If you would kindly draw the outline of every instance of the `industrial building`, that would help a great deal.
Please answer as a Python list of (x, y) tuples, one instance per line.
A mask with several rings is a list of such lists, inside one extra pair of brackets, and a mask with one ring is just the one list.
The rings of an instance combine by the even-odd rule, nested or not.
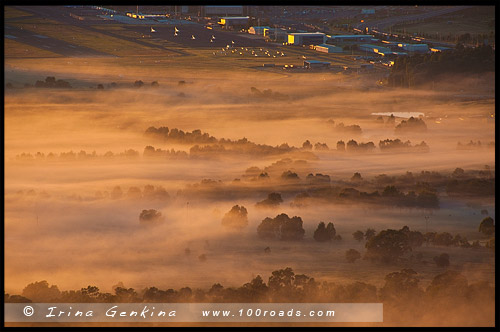
[(429, 48), (427, 44), (408, 44), (404, 43), (402, 44), (398, 44), (399, 47), (409, 52), (416, 53), (425, 53), (429, 52)]
[(383, 55), (386, 54), (392, 53), (392, 52), (389, 48), (381, 46), (369, 44), (362, 44), (364, 45), (359, 45), (359, 50), (362, 51), (379, 54)]
[(271, 40), (276, 41), (287, 42), (288, 38), (288, 33), (289, 33), (286, 29), (278, 28), (270, 28), (268, 29), (264, 29), (263, 33), (265, 38), (269, 38)]
[(339, 44), (350, 44), (369, 43), (378, 41), (378, 39), (375, 39), (373, 35), (334, 35), (332, 36), (328, 36), (327, 43), (336, 45)]
[(245, 28), (248, 26), (249, 19), (248, 15), (243, 17), (221, 17), (219, 22), (217, 23), (220, 24), (222, 28), (226, 29)]
[(253, 26), (248, 29), (248, 33), (256, 35), (264, 35), (264, 31), (267, 29), (268, 30), (271, 28), (267, 26)]
[(339, 47), (334, 45), (324, 44), (320, 44), (315, 47), (315, 50), (319, 52), (328, 53), (342, 53), (343, 51), (342, 47)]
[(288, 44), (297, 45), (313, 45), (324, 44), (327, 38), (325, 34), (320, 32), (316, 32), (312, 33), (289, 33), (288, 36)]
[(326, 62), (315, 60), (304, 60), (304, 68), (309, 69), (323, 68), (327, 68), (330, 66), (330, 62)]

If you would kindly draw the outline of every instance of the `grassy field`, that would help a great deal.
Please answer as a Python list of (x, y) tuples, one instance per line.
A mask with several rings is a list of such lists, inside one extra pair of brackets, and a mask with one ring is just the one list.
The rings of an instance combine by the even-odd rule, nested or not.
[(21, 43), (4, 37), (4, 42), (5, 52), (4, 54), (5, 58), (57, 58), (62, 57), (55, 53), (45, 50), (27, 44)]

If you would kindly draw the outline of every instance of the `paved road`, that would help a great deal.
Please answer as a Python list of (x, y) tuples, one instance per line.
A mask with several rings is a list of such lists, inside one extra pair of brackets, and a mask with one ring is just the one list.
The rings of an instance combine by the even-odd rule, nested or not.
[(37, 33), (27, 30), (5, 24), (4, 38), (6, 38), (26, 44), (64, 56), (71, 57), (115, 57), (112, 55), (79, 45), (73, 44), (46, 36), (37, 34)]
[[(63, 23), (68, 24), (117, 38), (137, 43), (148, 47), (166, 50), (182, 55), (186, 54), (185, 52), (151, 43), (146, 40), (138, 40), (138, 38), (122, 36), (112, 31), (108, 31), (101, 29), (95, 29), (91, 25), (117, 24), (129, 30), (139, 32), (152, 38), (176, 43), (188, 47), (194, 47), (211, 48), (218, 50), (227, 45), (251, 47), (259, 47), (274, 48), (273, 44), (266, 43), (264, 40), (248, 38), (241, 34), (234, 32), (222, 31), (219, 29), (210, 30), (200, 24), (192, 22), (178, 26), (158, 23), (152, 27), (157, 31), (152, 34), (150, 25), (128, 25), (110, 20), (99, 19), (96, 17), (102, 13), (98, 10), (94, 10), (96, 16), (91, 20), (86, 20), (80, 21), (70, 16), (70, 13), (81, 14), (77, 11), (83, 10), (88, 14), (90, 7), (81, 8), (70, 8), (62, 6), (17, 6), (18, 9), (49, 19)], [(174, 37), (174, 30), (176, 27), (181, 31)], [(210, 42), (212, 34), (216, 37)], [(194, 34), (195, 39), (191, 39)]]

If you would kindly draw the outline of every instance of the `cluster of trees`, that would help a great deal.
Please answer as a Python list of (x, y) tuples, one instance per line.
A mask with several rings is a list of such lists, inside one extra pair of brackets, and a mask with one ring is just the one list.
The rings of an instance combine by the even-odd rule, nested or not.
[(128, 191), (124, 192), (120, 186), (116, 186), (108, 193), (106, 190), (105, 192), (97, 191), (95, 195), (97, 199), (98, 198), (104, 198), (119, 199), (123, 198), (134, 199), (140, 199), (142, 198), (148, 200), (166, 200), (170, 199), (170, 196), (166, 190), (161, 186), (145, 185), (143, 190), (135, 186), (129, 187)]
[(168, 150), (163, 150), (159, 148), (156, 149), (152, 146), (146, 146), (144, 150), (143, 155), (145, 157), (158, 157), (172, 159), (185, 159), (189, 158), (189, 156), (187, 152), (180, 150), (177, 151), (173, 149)]
[(376, 148), (374, 143), (373, 142), (369, 142), (365, 143), (361, 142), (358, 145), (358, 142), (352, 139), (345, 144), (343, 140), (339, 140), (336, 145), (337, 151), (342, 152), (346, 151), (349, 152), (370, 152), (374, 150)]
[(295, 172), (290, 171), (292, 170), (288, 170), (284, 172), (283, 172), (281, 176), (281, 179), (288, 180), (300, 180), (300, 179), (299, 175)]
[(123, 157), (132, 159), (137, 158), (141, 155), (138, 151), (132, 149), (128, 149), (123, 152), (119, 153), (114, 153), (109, 151), (101, 155), (97, 154), (94, 150), (92, 153), (88, 153), (82, 149), (80, 152), (76, 153), (72, 151), (59, 153), (59, 154), (51, 152), (47, 154), (41, 152), (37, 152), (34, 156), (30, 153), (22, 153), (16, 156), (16, 160), (25, 161), (45, 160), (50, 161), (76, 161), (91, 160), (102, 159), (121, 158)]
[(379, 147), (382, 152), (388, 151), (392, 152), (397, 151), (406, 151), (425, 152), (429, 152), (429, 146), (423, 141), (419, 144), (412, 146), (410, 141), (402, 142), (399, 138), (393, 139), (395, 140), (389, 139), (379, 141)]
[(24, 303), (36, 302), (45, 303), (118, 303), (122, 302), (145, 303), (300, 303), (373, 303), (382, 302), (384, 306), (384, 323), (400, 323), (406, 326), (418, 324), (431, 325), (476, 326), (484, 324), (494, 324), (495, 310), (495, 287), (484, 281), (470, 283), (464, 275), (457, 271), (448, 270), (435, 276), (425, 289), (420, 286), (421, 279), (415, 270), (405, 269), (387, 274), (382, 287), (378, 288), (374, 285), (358, 281), (342, 284), (336, 282), (318, 281), (308, 275), (295, 273), (291, 267), (273, 271), (266, 281), (259, 275), (240, 287), (225, 287), (219, 283), (215, 283), (208, 289), (184, 287), (179, 289), (160, 289), (156, 287), (146, 287), (141, 290), (125, 287), (122, 282), (113, 287), (113, 293), (101, 292), (97, 286), (88, 286), (79, 290), (60, 291), (58, 287), (45, 281), (33, 282), (26, 286), (20, 295), (12, 295), (4, 293), (4, 302), (9, 303), (15, 302)]
[(318, 200), (330, 203), (355, 202), (390, 206), (405, 207), (411, 208), (413, 207), (420, 208), (439, 209), (439, 198), (436, 192), (428, 189), (422, 189), (417, 192), (410, 190), (406, 194), (395, 187), (391, 185), (385, 187), (381, 193), (377, 190), (370, 193), (350, 187), (341, 188), (337, 187), (325, 187), (320, 190), (315, 190), (311, 187), (307, 192), (302, 192), (296, 195), (292, 204), (294, 206), (308, 206), (314, 200)]
[[(36, 82), (34, 86), (34, 87), (39, 88), (72, 88), (71, 84), (67, 81), (61, 79), (57, 80), (54, 76), (47, 76), (44, 81), (38, 80)], [(30, 87), (29, 85), (25, 85), (25, 87)]]
[(344, 123), (337, 123), (339, 124), (335, 125), (335, 130), (342, 133), (346, 133), (354, 135), (360, 135), (362, 134), (362, 130), (360, 126), (356, 124), (352, 125), (344, 125)]
[(232, 229), (242, 229), (248, 225), (248, 214), (247, 209), (243, 206), (236, 205), (231, 208), (231, 210), (224, 215), (221, 222), (222, 226)]
[(308, 186), (313, 187), (319, 187), (330, 186), (331, 179), (329, 175), (318, 173), (314, 174), (310, 173), (306, 176), (306, 182)]
[(239, 153), (265, 155), (270, 155), (281, 154), (299, 150), (298, 148), (290, 146), (286, 143), (275, 146), (254, 143), (245, 138), (237, 140), (232, 140), (223, 138), (219, 139), (209, 135), (208, 133), (203, 133), (199, 130), (194, 130), (191, 132), (185, 132), (176, 128), (170, 129), (167, 127), (150, 127), (145, 131), (145, 135), (170, 143), (191, 144), (197, 144), (190, 148), (190, 155), (194, 157), (201, 157), (231, 153)]
[(395, 133), (398, 134), (403, 134), (413, 132), (426, 132), (427, 130), (427, 126), (422, 118), (417, 118), (411, 117), (407, 120), (402, 120), (400, 124), (398, 124), (395, 128)]
[[(477, 249), (482, 247), (477, 239), (471, 243), (467, 239), (467, 238), (458, 234), (454, 236), (447, 232), (438, 233), (436, 232), (428, 232), (424, 234), (418, 231), (411, 231), (407, 225), (398, 230), (390, 229), (384, 230), (378, 233), (373, 229), (369, 228), (364, 232), (360, 230), (354, 232), (352, 235), (354, 239), (360, 242), (366, 240), (365, 246), (366, 250), (365, 259), (387, 263), (396, 263), (404, 259), (405, 255), (410, 252), (416, 247), (420, 247), (425, 243), (437, 246), (451, 246)], [(483, 220), (480, 225), (479, 230), (489, 237), (494, 233), (493, 219), (489, 217)], [(438, 266), (445, 266), (449, 265), (449, 255), (445, 254), (440, 256), (434, 260)], [(487, 248), (494, 248), (494, 237), (487, 244)], [(421, 256), (417, 255), (417, 259), (421, 259)]]
[[(393, 140), (389, 139), (379, 141), (379, 147), (382, 152), (386, 151), (397, 152), (429, 152), (429, 146), (423, 141), (419, 144), (412, 146), (410, 141), (403, 142), (398, 138)], [(372, 141), (366, 142), (358, 142), (352, 138), (346, 144), (343, 140), (339, 140), (336, 144), (336, 151), (341, 152), (355, 152), (362, 153), (375, 151), (376, 147)], [(318, 151), (326, 151), (330, 150), (327, 144), (318, 142), (314, 145), (314, 149)], [(312, 150), (313, 146), (308, 140), (303, 143), (303, 149), (307, 149)]]
[(164, 220), (164, 216), (163, 218), (162, 213), (154, 209), (151, 209), (147, 210), (142, 210), (142, 211), (139, 216), (139, 220), (141, 225), (149, 226), (153, 226), (161, 224)]
[[(144, 82), (141, 80), (136, 80), (133, 85), (134, 88), (142, 88), (140, 87), (144, 86)], [(159, 87), (159, 83), (156, 81), (152, 81), (150, 85), (151, 87), (155, 88)]]
[(480, 149), (484, 147), (491, 148), (495, 148), (495, 141), (491, 141), (486, 144), (482, 144), (481, 141), (474, 142), (473, 140), (470, 140), (470, 142), (463, 144), (460, 142), (457, 143), (457, 149), (460, 150), (473, 150)]
[(258, 236), (264, 239), (296, 240), (301, 240), (305, 234), (305, 230), (303, 228), (303, 222), (301, 218), (296, 216), (290, 218), (287, 214), (283, 213), (273, 218), (266, 217), (260, 224), (257, 229)]
[(395, 61), (388, 79), (389, 85), (397, 87), (408, 87), (417, 86), (438, 78), (447, 74), (475, 74), (487, 72), (494, 72), (495, 68), (495, 51), (490, 45), (482, 45), (474, 48), (470, 47), (466, 48), (459, 44), (454, 50), (447, 52), (437, 52), (430, 54), (421, 54), (405, 57), (398, 57)]
[(330, 242), (334, 240), (339, 241), (341, 240), (341, 236), (336, 234), (336, 230), (333, 224), (330, 221), (326, 227), (324, 222), (320, 222), (317, 228), (314, 233), (313, 237), (314, 237), (315, 241), (320, 242)]
[(290, 175), (289, 179), (293, 179), (295, 178), (294, 174), (297, 174), (298, 178), (298, 171), (307, 172), (310, 170), (309, 163), (305, 160), (293, 160), (290, 158), (284, 158), (275, 162), (270, 165), (263, 168), (260, 168), (256, 166), (249, 167), (242, 176), (243, 178), (253, 180), (259, 179), (260, 175), (265, 174), (275, 176), (283, 176), (284, 173), (289, 173)]
[(273, 208), (279, 206), (283, 201), (283, 200), (280, 193), (270, 193), (267, 198), (263, 200), (256, 203), (256, 207), (261, 208)]
[(190, 132), (185, 132), (182, 130), (176, 128), (170, 129), (164, 126), (156, 128), (157, 127), (152, 126), (145, 131), (145, 135), (160, 139), (165, 142), (168, 142), (184, 144), (189, 144), (202, 143), (207, 144), (218, 143), (219, 141), (216, 137), (211, 136), (207, 133), (202, 133), (201, 130), (197, 129)]
[(218, 157), (224, 155), (238, 155), (242, 154), (253, 155), (275, 155), (284, 154), (299, 150), (295, 147), (292, 147), (285, 143), (275, 146), (271, 146), (263, 144), (257, 144), (243, 139), (236, 142), (225, 144), (199, 145), (195, 145), (190, 148), (190, 156), (195, 158), (200, 157), (204, 158), (209, 157)]
[(283, 94), (279, 92), (274, 92), (270, 89), (268, 89), (261, 91), (255, 87), (251, 87), (250, 89), (253, 97), (266, 99), (281, 100), (288, 100), (289, 96), (285, 94)]
[(468, 178), (458, 179), (454, 178), (449, 180), (446, 184), (446, 191), (448, 195), (453, 196), (467, 196), (478, 197), (495, 196), (495, 178)]
[(374, 229), (370, 228), (369, 228), (364, 232), (360, 230), (357, 231), (352, 234), (354, 239), (360, 242), (364, 239), (369, 240), (374, 236), (376, 235), (376, 231)]

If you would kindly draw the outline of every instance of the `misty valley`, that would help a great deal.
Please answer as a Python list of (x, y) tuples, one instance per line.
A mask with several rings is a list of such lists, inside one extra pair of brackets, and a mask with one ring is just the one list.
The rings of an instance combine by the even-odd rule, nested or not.
[[(494, 71), (481, 71), (463, 74), (452, 70), (446, 56), (395, 61), (393, 69), (377, 63), (372, 71), (285, 69), (262, 65), (261, 54), (267, 62), (299, 63), (313, 58), (316, 51), (303, 46), (280, 45), (265, 54), (266, 42), (246, 50), (240, 32), (221, 32), (191, 23), (169, 25), (168, 38), (193, 28), (182, 45), (166, 39), (163, 44), (146, 36), (162, 32), (166, 25), (109, 23), (110, 30), (74, 17), (57, 16), (106, 39), (86, 39), (75, 29), (75, 51), (63, 47), (74, 39), (67, 31), (57, 32), (45, 16), (19, 16), (18, 7), (11, 10), (9, 47), (24, 54), (33, 49), (15, 47), (24, 32), (35, 31), (60, 39), (61, 50), (82, 52), (96, 42), (109, 55), (56, 56), (44, 47), (36, 57), (10, 55), (5, 58), (4, 168), (5, 303), (259, 303), (384, 303), (384, 321), (363, 326), (491, 326), (495, 324), (495, 110)], [(206, 46), (186, 46), (188, 42), (198, 43), (206, 32), (216, 34), (211, 44), (230, 36), (214, 53)], [(111, 43), (117, 37), (138, 39), (136, 52)], [(458, 49), (461, 59), (491, 56), (490, 51), (477, 47), (476, 52)], [(332, 61), (353, 61), (350, 49), (349, 54), (333, 55)], [(225, 56), (234, 41), (240, 54)], [(430, 73), (440, 68), (440, 77)]]

